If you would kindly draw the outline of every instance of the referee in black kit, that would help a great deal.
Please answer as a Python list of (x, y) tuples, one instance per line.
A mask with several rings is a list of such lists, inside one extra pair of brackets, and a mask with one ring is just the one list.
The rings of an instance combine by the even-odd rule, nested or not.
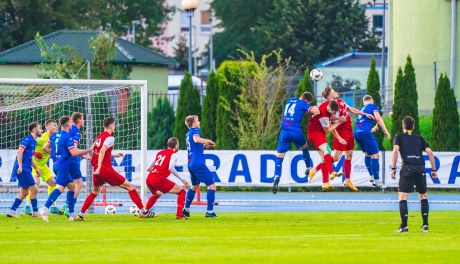
[(423, 150), (428, 154), (432, 169), (431, 178), (437, 178), (437, 174), (435, 164), (434, 155), (427, 142), (420, 136), (413, 133), (415, 121), (412, 117), (407, 116), (402, 120), (403, 133), (396, 135), (394, 139), (393, 155), (392, 160), (392, 170), (391, 177), (396, 180), (396, 166), (398, 158), (398, 152), (400, 152), (402, 159), (402, 166), (400, 171), (399, 188), (399, 204), (401, 220), (401, 224), (397, 232), (400, 233), (408, 232), (407, 222), (408, 218), (408, 208), (407, 204), (408, 194), (414, 190), (414, 186), (419, 195), (421, 203), (421, 210), (423, 221), (422, 232), (428, 232), (428, 220), (429, 206), (426, 192), (427, 188), (425, 170), (425, 162), (423, 156)]

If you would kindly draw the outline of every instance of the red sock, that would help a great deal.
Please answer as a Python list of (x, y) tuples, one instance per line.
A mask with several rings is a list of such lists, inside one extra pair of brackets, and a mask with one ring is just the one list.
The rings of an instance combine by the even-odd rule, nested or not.
[(333, 171), (332, 162), (333, 164), (333, 159), (331, 155), (330, 154), (326, 154), (324, 157), (324, 164), (326, 164), (326, 168), (328, 173), (331, 174)]
[(322, 163), (319, 163), (315, 168), (316, 171), (318, 171), (322, 169)]
[(351, 160), (349, 160), (345, 159), (344, 162), (344, 170), (346, 179), (350, 179), (351, 173)]
[(95, 195), (92, 191), (87, 197), (84, 202), (82, 207), (81, 212), (82, 213), (84, 214), (87, 210), (92, 204), (94, 201), (96, 197), (96, 193)]
[(136, 205), (139, 209), (143, 209), (144, 207), (142, 203), (142, 201), (136, 189), (134, 189), (128, 192), (128, 193), (131, 199)]
[(322, 165), (321, 172), (322, 170), (322, 177), (323, 183), (325, 183), (329, 181), (329, 174), (327, 169), (327, 165), (325, 163), (321, 163)]
[(146, 206), (145, 207), (146, 210), (150, 210), (159, 198), (161, 196), (152, 195), (147, 202)]
[(186, 192), (183, 188), (178, 194), (177, 201), (177, 209), (176, 216), (180, 217), (181, 215), (182, 217), (182, 211), (184, 207), (185, 201)]

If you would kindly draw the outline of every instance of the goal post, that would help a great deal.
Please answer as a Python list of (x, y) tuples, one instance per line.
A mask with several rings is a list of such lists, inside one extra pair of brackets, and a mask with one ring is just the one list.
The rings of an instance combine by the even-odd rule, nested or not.
[[(0, 180), (2, 184), (10, 182), (15, 183), (15, 179), (9, 178), (16, 156), (16, 151), (22, 138), (28, 134), (27, 128), (28, 122), (40, 121), (45, 131), (45, 120), (50, 119), (58, 120), (61, 115), (70, 115), (74, 112), (84, 113), (86, 126), (82, 129), (81, 148), (85, 148), (90, 145), (97, 135), (103, 131), (101, 120), (109, 116), (115, 117), (117, 124), (115, 135), (116, 142), (114, 150), (129, 153), (133, 153), (130, 158), (119, 162), (129, 164), (116, 170), (130, 180), (133, 173), (138, 176), (135, 183), (140, 189), (140, 194), (144, 204), (146, 200), (146, 190), (145, 179), (147, 159), (147, 125), (148, 103), (147, 80), (95, 80), (39, 79), (0, 78)], [(80, 169), (85, 177), (86, 174), (89, 184), (92, 179), (92, 172), (87, 164), (87, 169)], [(78, 199), (84, 199), (85, 192)], [(132, 163), (134, 158), (136, 162), (135, 167)]]

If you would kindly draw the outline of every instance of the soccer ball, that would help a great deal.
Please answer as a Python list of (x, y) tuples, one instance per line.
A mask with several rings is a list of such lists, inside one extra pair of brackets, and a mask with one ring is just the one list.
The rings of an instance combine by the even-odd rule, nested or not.
[(129, 212), (134, 215), (138, 215), (139, 214), (139, 210), (137, 206), (136, 205), (132, 205), (131, 207), (130, 205)]
[(320, 81), (323, 77), (323, 72), (321, 70), (317, 69), (312, 69), (314, 70), (311, 70), (310, 74), (310, 78), (314, 81)]
[(111, 205), (109, 205), (105, 207), (105, 214), (116, 214), (117, 210), (115, 206)]

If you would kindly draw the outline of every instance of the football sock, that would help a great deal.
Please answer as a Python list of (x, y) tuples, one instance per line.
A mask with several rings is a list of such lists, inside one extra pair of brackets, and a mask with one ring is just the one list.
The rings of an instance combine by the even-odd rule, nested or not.
[(327, 165), (325, 163), (321, 163), (322, 165), (321, 172), (322, 170), (322, 179), (323, 183), (325, 183), (329, 181), (329, 174), (327, 169)]
[(303, 158), (307, 168), (310, 168), (312, 165), (310, 160), (311, 160), (310, 158), (310, 154), (308, 148), (304, 149), (306, 150), (302, 150), (302, 152)]
[(212, 212), (213, 210), (215, 199), (215, 194), (216, 190), (210, 189), (208, 189), (207, 192), (207, 210), (208, 212)]
[(421, 210), (423, 221), (423, 225), (428, 225), (429, 206), (429, 204), (427, 199), (422, 199), (421, 202)]
[(324, 161), (320, 163), (315, 167), (316, 172), (317, 171), (322, 170), (322, 164)]
[(276, 176), (280, 177), (281, 175), (283, 159), (285, 158), (281, 158), (277, 157), (275, 163), (275, 178)]
[(128, 193), (131, 199), (138, 208), (142, 211), (143, 208), (144, 210), (144, 207), (142, 203), (142, 201), (136, 189), (134, 189), (128, 192)]
[(74, 213), (75, 203), (76, 201), (74, 197), (75, 193), (71, 191), (68, 191), (67, 194), (66, 204), (68, 205), (69, 213), (72, 214)]
[(407, 201), (405, 200), (403, 200), (399, 202), (400, 211), (401, 223), (402, 227), (407, 227), (408, 211)]
[(374, 176), (373, 175), (371, 167), (371, 157), (369, 156), (365, 156), (365, 165), (368, 171), (370, 176)]
[(59, 189), (55, 189), (49, 196), (45, 204), (45, 208), (46, 207), (49, 209), (51, 206), (57, 199), (61, 194), (60, 190)]
[(324, 163), (326, 166), (326, 167), (328, 174), (330, 174), (334, 171), (332, 167), (333, 159), (331, 155), (330, 154), (326, 154), (324, 157)]
[(379, 171), (380, 173), (379, 159), (374, 159), (372, 158), (370, 163), (372, 171), (372, 173), (374, 180), (379, 180)]
[(351, 176), (351, 169), (352, 165), (351, 164), (351, 160), (349, 160), (345, 159), (344, 162), (344, 170), (346, 179), (348, 179), (349, 180)]
[[(49, 186), (48, 184), (47, 192), (48, 196), (49, 196), (56, 187), (57, 186)], [(53, 206), (57, 205), (55, 203), (54, 202)]]
[(177, 207), (176, 216), (180, 216), (182, 215), (182, 211), (184, 207), (185, 201), (186, 191), (184, 189), (180, 189), (182, 190), (178, 193), (177, 202)]
[(38, 203), (36, 197), (35, 199), (31, 199), (31, 203), (33, 212), (38, 212)]
[(152, 195), (147, 202), (146, 207), (145, 205), (145, 209), (149, 211), (153, 206), (159, 198), (161, 196)]
[(23, 201), (18, 198), (15, 198), (15, 202), (14, 200), (13, 204), (10, 209), (13, 211), (17, 211), (16, 210), (20, 205), (22, 202)]
[(84, 202), (82, 207), (81, 210), (80, 216), (82, 216), (84, 214), (94, 201), (96, 197), (96, 193), (95, 195), (92, 191), (87, 197)]
[(185, 207), (186, 209), (190, 208), (190, 206), (193, 201), (195, 197), (195, 190), (194, 192), (191, 188), (187, 191)]

